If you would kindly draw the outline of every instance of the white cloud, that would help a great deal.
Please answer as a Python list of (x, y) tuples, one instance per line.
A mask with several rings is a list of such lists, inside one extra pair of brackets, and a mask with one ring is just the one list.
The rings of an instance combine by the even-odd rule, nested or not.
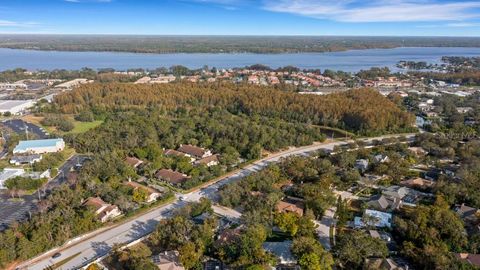
[(460, 21), (479, 17), (478, 11), (471, 10), (480, 8), (480, 1), (448, 2), (442, 2), (430, 0), (422, 0), (418, 1), (406, 0), (375, 0), (369, 1), (355, 0), (266, 0), (264, 9), (275, 12), (289, 13), (316, 18), (327, 19), (344, 22), (417, 22), (440, 21)]
[(480, 23), (470, 23), (464, 22), (461, 22), (457, 23), (450, 23), (445, 26), (449, 27), (480, 27)]
[(5, 20), (0, 20), (0, 27), (31, 27), (39, 25), (38, 23), (34, 22), (20, 22)]

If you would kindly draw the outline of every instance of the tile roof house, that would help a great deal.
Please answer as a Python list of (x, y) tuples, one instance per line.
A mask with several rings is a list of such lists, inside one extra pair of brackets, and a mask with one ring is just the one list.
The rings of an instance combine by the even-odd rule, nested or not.
[(165, 251), (151, 257), (154, 264), (161, 270), (183, 270), (185, 269), (180, 262), (179, 257), (179, 252), (175, 250), (171, 250), (173, 251)]
[(215, 243), (215, 245), (220, 246), (218, 245), (228, 244), (230, 243), (239, 237), (243, 228), (243, 225), (240, 225), (240, 226), (233, 229), (226, 229), (220, 232), (217, 237)]
[(426, 155), (427, 153), (427, 151), (421, 147), (408, 147), (408, 150), (412, 151), (415, 155), (420, 156)]
[(185, 157), (190, 158), (190, 161), (193, 162), (197, 159), (196, 158), (179, 151), (171, 149), (168, 149), (164, 151), (164, 155), (172, 157)]
[(382, 194), (388, 197), (392, 197), (396, 198), (401, 199), (408, 195), (408, 194), (412, 193), (412, 190), (406, 187), (402, 187), (394, 185), (392, 186), (390, 186), (382, 191)]
[(479, 209), (467, 206), (464, 204), (461, 205), (456, 207), (455, 211), (464, 221), (468, 222), (473, 223), (477, 222), (480, 216), (480, 211)]
[(204, 165), (208, 167), (214, 166), (219, 164), (218, 155), (216, 154), (198, 160), (193, 163), (196, 165)]
[(212, 155), (211, 151), (207, 149), (202, 148), (197, 146), (189, 145), (182, 145), (176, 150), (183, 153), (191, 157), (193, 157), (197, 159), (201, 159)]
[(147, 186), (131, 181), (129, 181), (124, 184), (131, 187), (134, 189), (142, 189), (146, 191), (148, 195), (148, 197), (146, 201), (148, 203), (156, 201), (158, 198), (162, 196), (162, 193), (159, 191)]
[(404, 270), (405, 268), (398, 266), (398, 265), (395, 261), (390, 258), (369, 258), (365, 260), (365, 269), (371, 269), (392, 270)]
[(370, 208), (382, 211), (389, 211), (397, 209), (401, 206), (401, 200), (397, 198), (393, 197), (388, 197), (381, 194), (379, 194), (372, 196), (366, 203), (367, 207)]
[(368, 168), (368, 164), (369, 164), (368, 160), (364, 159), (360, 159), (356, 160), (354, 167), (362, 172), (365, 172)]
[(465, 261), (474, 266), (479, 267), (480, 267), (480, 254), (473, 254), (463, 253), (459, 253), (455, 256), (459, 259)]
[(114, 205), (109, 204), (105, 202), (99, 197), (90, 197), (82, 204), (85, 206), (92, 207), (94, 210), (97, 217), (101, 222), (105, 222), (122, 214), (118, 207)]
[(434, 184), (435, 183), (431, 180), (428, 180), (423, 178), (417, 177), (418, 178), (414, 178), (406, 180), (400, 182), (401, 185), (413, 188), (429, 188), (433, 186)]
[(304, 212), (304, 203), (302, 200), (294, 198), (288, 197), (276, 203), (276, 210), (279, 212), (283, 213), (292, 212), (298, 214), (299, 216), (303, 216)]
[(134, 168), (137, 168), (144, 163), (143, 161), (135, 157), (126, 157), (125, 162), (130, 166)]
[(187, 180), (191, 178), (189, 177), (185, 174), (175, 171), (168, 169), (162, 169), (158, 171), (157, 171), (155, 175), (157, 179), (165, 181), (173, 185), (180, 185), (187, 181)]

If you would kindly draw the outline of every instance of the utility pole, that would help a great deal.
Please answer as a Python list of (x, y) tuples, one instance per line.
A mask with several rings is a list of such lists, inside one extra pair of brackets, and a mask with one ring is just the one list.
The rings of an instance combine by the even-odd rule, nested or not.
[(24, 123), (25, 130), (26, 136), (26, 140), (30, 140), (28, 138), (28, 126)]

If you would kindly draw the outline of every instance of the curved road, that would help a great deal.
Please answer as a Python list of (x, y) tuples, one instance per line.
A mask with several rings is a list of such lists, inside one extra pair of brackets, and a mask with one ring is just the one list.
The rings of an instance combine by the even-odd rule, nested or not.
[[(160, 220), (170, 216), (173, 210), (181, 207), (185, 205), (187, 201), (194, 201), (198, 200), (202, 197), (206, 197), (212, 200), (216, 200), (216, 193), (221, 186), (249, 175), (262, 169), (272, 163), (278, 162), (280, 159), (294, 155), (307, 155), (320, 149), (324, 149), (333, 150), (334, 146), (345, 144), (349, 142), (340, 142), (320, 143), (298, 148), (292, 148), (288, 150), (271, 155), (268, 157), (257, 161), (232, 174), (228, 175), (205, 187), (187, 194), (179, 195), (174, 202), (140, 215), (119, 225), (115, 225), (107, 228), (103, 228), (89, 234), (81, 239), (73, 240), (61, 247), (47, 252), (29, 261), (22, 263), (17, 269), (41, 270), (67, 258), (71, 257), (73, 258), (60, 268), (64, 270), (81, 268), (97, 258), (104, 256), (110, 251), (112, 246), (117, 243), (126, 244), (141, 238), (153, 231)], [(380, 140), (391, 136), (383, 136), (381, 137), (371, 138), (365, 141)], [(61, 252), (62, 256), (55, 259), (50, 258), (56, 252)]]

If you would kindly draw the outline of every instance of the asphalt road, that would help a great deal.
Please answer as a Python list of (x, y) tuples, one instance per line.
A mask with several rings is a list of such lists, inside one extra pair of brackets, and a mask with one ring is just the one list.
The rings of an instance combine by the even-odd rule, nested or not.
[[(114, 226), (108, 229), (104, 228), (90, 234), (82, 239), (76, 239), (70, 241), (62, 247), (50, 251), (20, 265), (19, 269), (41, 270), (47, 267), (72, 256), (72, 259), (63, 265), (60, 269), (77, 269), (86, 265), (97, 258), (106, 255), (115, 243), (127, 244), (152, 232), (160, 220), (170, 216), (173, 210), (184, 206), (189, 201), (195, 201), (205, 197), (215, 201), (217, 198), (217, 192), (220, 187), (224, 185), (242, 178), (260, 170), (272, 163), (278, 162), (282, 158), (295, 155), (306, 155), (320, 149), (324, 149), (333, 150), (334, 146), (339, 145), (346, 144), (346, 142), (335, 142), (331, 143), (315, 144), (310, 146), (295, 148), (272, 155), (269, 157), (255, 162), (245, 167), (236, 173), (225, 177), (219, 181), (197, 191), (177, 196), (177, 200), (172, 203), (146, 213), (139, 216), (120, 225)], [(55, 252), (61, 252), (61, 256), (55, 259), (50, 258)], [(369, 139), (369, 141), (377, 139), (378, 140), (392, 136), (383, 136)]]

